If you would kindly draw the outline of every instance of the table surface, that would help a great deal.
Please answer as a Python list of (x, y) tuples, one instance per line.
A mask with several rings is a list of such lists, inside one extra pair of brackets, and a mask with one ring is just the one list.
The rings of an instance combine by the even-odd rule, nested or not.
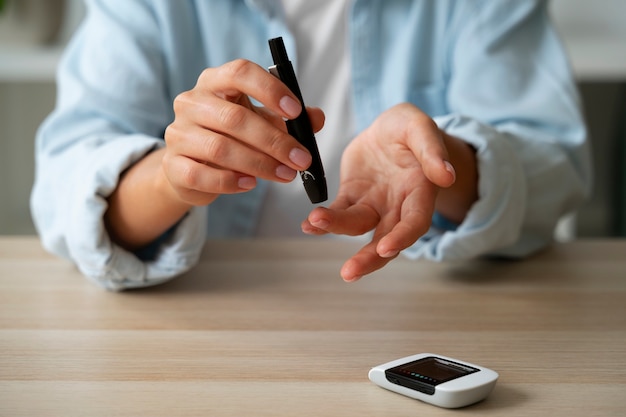
[[(626, 405), (626, 240), (585, 240), (557, 245), (525, 261), (483, 260), (442, 264), (398, 258), (381, 271), (352, 284), (344, 283), (337, 274), (342, 263), (356, 248), (352, 242), (323, 240), (209, 241), (200, 264), (193, 271), (163, 285), (147, 289), (115, 293), (103, 290), (83, 278), (71, 264), (45, 253), (35, 238), (1, 237), (0, 242), (0, 416), (282, 416), (440, 416), (444, 415), (595, 416), (623, 416)], [(500, 373), (498, 384), (487, 400), (460, 410), (445, 410), (378, 388), (367, 379), (369, 367), (419, 352), (433, 352), (486, 366)]]

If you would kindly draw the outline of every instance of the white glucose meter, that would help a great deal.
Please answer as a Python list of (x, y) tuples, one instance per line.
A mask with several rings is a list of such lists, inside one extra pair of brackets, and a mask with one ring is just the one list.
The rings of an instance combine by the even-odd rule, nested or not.
[(384, 388), (406, 396), (445, 408), (458, 408), (470, 405), (486, 398), (494, 387), (499, 375), (494, 371), (480, 366), (455, 359), (429, 353), (422, 353), (389, 362), (372, 368), (369, 372), (369, 379), (376, 384)]

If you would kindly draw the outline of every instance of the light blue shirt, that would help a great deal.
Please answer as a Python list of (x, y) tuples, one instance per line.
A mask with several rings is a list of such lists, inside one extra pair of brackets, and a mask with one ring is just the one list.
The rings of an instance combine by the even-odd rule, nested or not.
[[(354, 0), (349, 13), (348, 33), (352, 75), (352, 97), (358, 132), (369, 126), (382, 111), (401, 102), (412, 102), (434, 118), (441, 128), (476, 147), (479, 166), (479, 197), (462, 224), (445, 228), (445, 221), (435, 221), (429, 233), (404, 252), (409, 257), (441, 261), (471, 258), (487, 254), (523, 257), (549, 244), (558, 218), (576, 208), (590, 190), (590, 155), (576, 90), (566, 56), (548, 18), (545, 0), (396, 0), (392, 1)], [(203, 68), (217, 66), (237, 58), (245, 58), (264, 66), (272, 65), (266, 40), (283, 35), (290, 56), (295, 57), (295, 42), (287, 27), (279, 1), (265, 0), (89, 0), (87, 18), (68, 47), (58, 71), (58, 105), (38, 131), (36, 150), (36, 178), (31, 201), (33, 217), (46, 249), (72, 260), (86, 277), (111, 290), (158, 284), (196, 265), (206, 237), (253, 237), (266, 186), (262, 182), (253, 192), (222, 196), (211, 206), (194, 208), (174, 228), (143, 253), (129, 253), (111, 242), (102, 223), (107, 199), (123, 171), (153, 149), (163, 146), (163, 131), (174, 118), (172, 103), (177, 94), (193, 88)]]

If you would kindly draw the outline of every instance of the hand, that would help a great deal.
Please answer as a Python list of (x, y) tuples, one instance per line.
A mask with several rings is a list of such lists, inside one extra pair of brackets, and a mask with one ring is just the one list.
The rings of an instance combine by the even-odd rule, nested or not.
[[(281, 182), (288, 182), (294, 179), (298, 170), (305, 170), (311, 164), (311, 157), (308, 151), (286, 132), (284, 118), (292, 119), (298, 116), (301, 110), (300, 102), (283, 83), (260, 66), (245, 60), (237, 60), (216, 68), (209, 68), (202, 73), (193, 89), (179, 95), (174, 102), (175, 120), (167, 129), (165, 135), (167, 146), (162, 162), (165, 175), (178, 197), (189, 205), (205, 205), (211, 203), (219, 194), (245, 192), (255, 187), (257, 178)], [(318, 109), (309, 109), (309, 116), (316, 131), (322, 128), (324, 118), (323, 113)], [(249, 97), (253, 97), (266, 107), (254, 107)]]
[[(344, 152), (342, 159), (340, 186), (336, 200), (327, 208), (319, 207), (313, 210), (302, 224), (302, 230), (306, 233), (316, 235), (330, 233), (350, 235), (360, 235), (374, 230), (372, 240), (343, 265), (341, 274), (345, 281), (354, 281), (365, 275), (381, 268), (398, 255), (400, 251), (410, 246), (429, 229), (441, 187), (450, 187), (456, 182), (456, 172), (451, 163), (447, 143), (453, 146), (455, 158), (464, 162), (469, 173), (476, 170), (473, 151), (464, 143), (441, 132), (433, 120), (413, 105), (401, 104), (385, 112), (367, 129), (354, 139)], [(452, 190), (461, 197), (444, 199), (449, 203), (462, 204), (462, 209), (466, 211), (476, 199), (476, 177), (468, 182), (464, 180), (468, 190)]]
[[(174, 102), (175, 119), (165, 132), (166, 147), (148, 154), (124, 173), (116, 189), (108, 199), (109, 206), (105, 215), (105, 224), (112, 240), (130, 250), (139, 248), (151, 242), (180, 220), (191, 207), (212, 203), (220, 194), (244, 192), (255, 187), (257, 178), (283, 182), (294, 180), (298, 170), (307, 169), (311, 162), (311, 157), (307, 150), (287, 133), (283, 118), (296, 118), (301, 111), (301, 105), (285, 84), (256, 64), (243, 60), (237, 60), (216, 68), (209, 68), (202, 73), (193, 89), (179, 95)], [(324, 115), (320, 109), (309, 108), (308, 113), (315, 131), (323, 127)], [(249, 97), (254, 98), (265, 107), (254, 106)]]

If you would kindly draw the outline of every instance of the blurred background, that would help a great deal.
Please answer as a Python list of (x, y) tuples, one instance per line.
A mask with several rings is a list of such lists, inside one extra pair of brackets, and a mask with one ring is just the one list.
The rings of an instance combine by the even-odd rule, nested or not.
[[(593, 195), (573, 219), (569, 219), (561, 236), (565, 238), (575, 235), (583, 237), (626, 236), (626, 0), (552, 0), (550, 4), (551, 13), (570, 55), (576, 78), (579, 84), (594, 153), (595, 174)], [(37, 127), (54, 106), (55, 96), (54, 73), (62, 49), (82, 18), (85, 12), (82, 0), (0, 0), (0, 115), (0, 234), (35, 234), (28, 204), (34, 173), (34, 138)]]

